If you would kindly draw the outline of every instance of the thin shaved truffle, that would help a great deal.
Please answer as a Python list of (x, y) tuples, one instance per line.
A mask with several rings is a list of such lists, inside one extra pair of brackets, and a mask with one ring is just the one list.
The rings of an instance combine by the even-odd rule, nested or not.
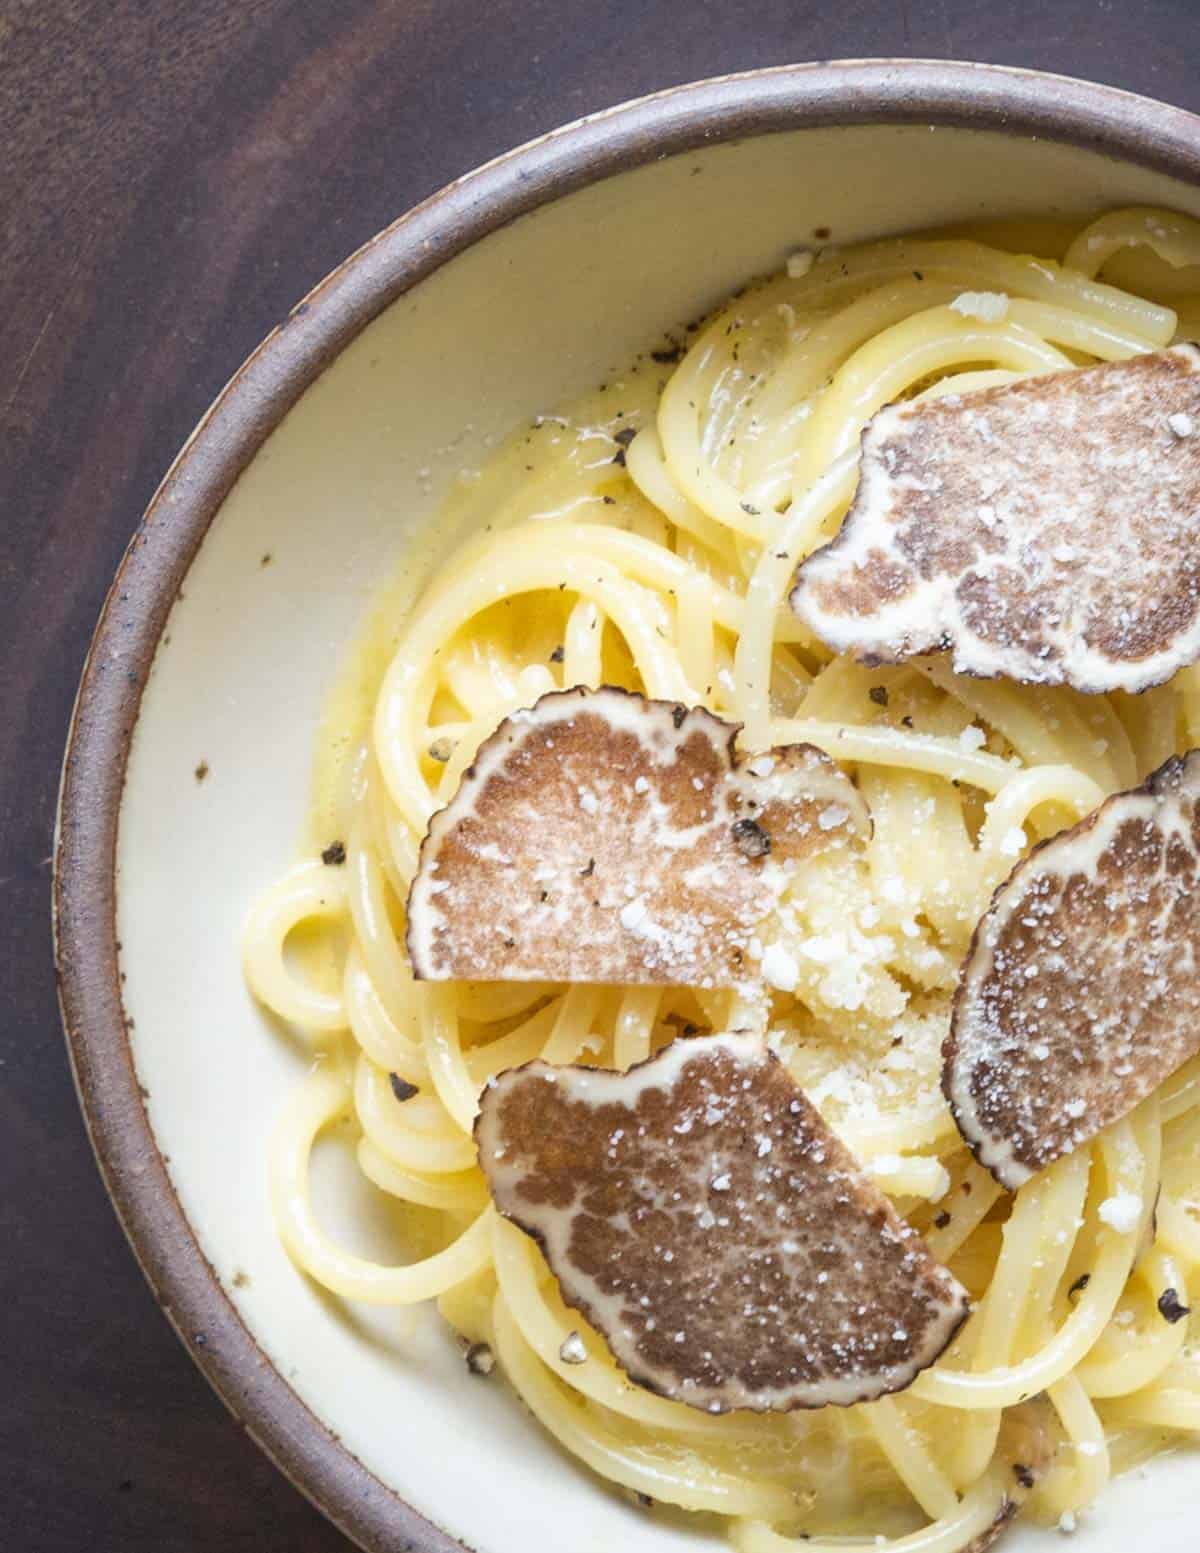
[(1070, 685), (1084, 692), (1142, 691), (1200, 657), (1200, 348), (1184, 345), (1117, 363), (1046, 375), (979, 392), (887, 407), (864, 430), (859, 488), (838, 536), (799, 568), (791, 599), (795, 612), (827, 643), (868, 663), (897, 662), (911, 655), (949, 648), (958, 672), (1035, 683)]
[(677, 1041), (628, 1073), (534, 1063), (502, 1074), (485, 1090), (476, 1129), (480, 1160), (499, 1210), (539, 1242), (566, 1300), (598, 1329), (632, 1382), (709, 1412), (847, 1405), (903, 1389), (943, 1351), (967, 1314), (967, 1297), (824, 1123), (773, 1054), (755, 1036), (725, 1034)]
[(1196, 898), (1200, 848), (1200, 750), (1168, 761), (1140, 787), (1111, 798), (1085, 820), (1037, 848), (1001, 886), (977, 929), (961, 974), (944, 1054), (943, 1087), (961, 1133), (979, 1160), (1002, 1184), (1014, 1190), (1045, 1166), (1085, 1143), (1140, 1102), (1200, 1048), (1200, 915)]
[(866, 807), (849, 779), (820, 750), (800, 744), (742, 761), (732, 748), (738, 727), (706, 712), (606, 688), (552, 693), (507, 719), (481, 748), (452, 802), (432, 819), (408, 902), (408, 949), (416, 977), (728, 986), (748, 978), (748, 942), (800, 864), (819, 853), (856, 844), (870, 828)]

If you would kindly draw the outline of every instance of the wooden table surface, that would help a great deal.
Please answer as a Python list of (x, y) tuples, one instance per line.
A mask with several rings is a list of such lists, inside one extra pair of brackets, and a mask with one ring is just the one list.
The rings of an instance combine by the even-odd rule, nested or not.
[(110, 576), (159, 477), (203, 410), (248, 351), (320, 276), (403, 209), (475, 164), (560, 122), (670, 83), (787, 60), (898, 54), (1013, 63), (1098, 79), (1200, 110), (1200, 0), (524, 0), (0, 0), (0, 720), (0, 883), (7, 908), (0, 955), (6, 1009), (0, 1030), (0, 1544), (16, 1553), (331, 1553), (349, 1546), (269, 1464), (208, 1391), (154, 1305), (104, 1196), (77, 1111), (57, 1016), (49, 942), (49, 858), (59, 761), (78, 673)]

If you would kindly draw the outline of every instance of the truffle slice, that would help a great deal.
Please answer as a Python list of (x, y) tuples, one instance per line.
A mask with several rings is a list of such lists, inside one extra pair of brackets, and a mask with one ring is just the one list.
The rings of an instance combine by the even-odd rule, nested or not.
[(602, 1332), (618, 1364), (641, 1387), (711, 1412), (847, 1405), (903, 1389), (946, 1348), (968, 1312), (967, 1295), (865, 1174), (758, 1037), (729, 1033), (677, 1041), (627, 1073), (535, 1063), (502, 1074), (485, 1090), (476, 1129), (480, 1160), (499, 1210), (539, 1242), (566, 1300)]
[(1200, 1048), (1200, 913), (1197, 896), (1200, 843), (1200, 750), (1168, 761), (1139, 788), (1112, 797), (1083, 821), (1035, 849), (1000, 887), (977, 929), (960, 977), (944, 1056), (943, 1087), (959, 1128), (978, 1159), (1002, 1184), (1014, 1190), (1040, 1169), (1079, 1146), (1136, 1105)]
[(711, 714), (607, 687), (551, 693), (506, 720), (480, 750), (452, 802), (431, 820), (408, 904), (408, 950), (417, 978), (560, 981), (725, 986), (743, 981), (750, 971), (746, 947), (797, 866), (820, 852), (856, 845), (871, 825), (865, 805), (850, 780), (822, 751), (801, 744), (742, 760), (732, 748), (738, 727)]
[(888, 406), (864, 430), (859, 488), (838, 536), (800, 566), (791, 597), (793, 609), (824, 641), (869, 663), (892, 662), (937, 649), (950, 649), (958, 672), (1073, 687), (1085, 692), (1146, 690), (1200, 656), (1200, 348), (1182, 345), (1117, 363), (1041, 376), (972, 393)]

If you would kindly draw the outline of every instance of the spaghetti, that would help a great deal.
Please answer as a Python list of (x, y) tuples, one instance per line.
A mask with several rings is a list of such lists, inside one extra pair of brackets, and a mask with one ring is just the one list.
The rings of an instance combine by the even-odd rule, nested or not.
[[(819, 255), (748, 289), (578, 405), (525, 427), (455, 494), (447, 521), (473, 533), (438, 569), (400, 629), (386, 611), (359, 656), (357, 680), (325, 730), (318, 766), (319, 822), (344, 841), (345, 865), (302, 860), (257, 901), (244, 932), (244, 968), (254, 994), (305, 1039), (316, 1060), (279, 1120), (270, 1154), (278, 1231), (299, 1268), (341, 1297), (400, 1306), (431, 1299), (467, 1343), (488, 1343), (518, 1394), (561, 1445), (605, 1478), (654, 1500), (723, 1517), (741, 1553), (823, 1553), (861, 1535), (902, 1553), (959, 1553), (1006, 1515), (1012, 1480), (1000, 1443), (1005, 1412), (1044, 1392), (1055, 1461), (1029, 1498), (1029, 1514), (1068, 1525), (1118, 1470), (1200, 1427), (1200, 1354), (1189, 1343), (1189, 1289), (1200, 1283), (1200, 1058), (1181, 1069), (1127, 1117), (1008, 1196), (970, 1157), (940, 1093), (940, 1053), (959, 965), (993, 890), (1033, 845), (1200, 740), (1200, 669), (1133, 698), (959, 678), (938, 658), (873, 671), (824, 648), (785, 606), (796, 564), (834, 534), (855, 490), (859, 432), (880, 406), (1162, 348), (1176, 337), (1177, 312), (1149, 297), (1165, 265), (1200, 278), (1200, 224), (1166, 211), (1130, 210), (1105, 216), (1059, 246), (1062, 264), (966, 236), (894, 239)], [(756, 1023), (826, 1120), (974, 1297), (975, 1312), (944, 1357), (897, 1397), (808, 1413), (710, 1416), (633, 1386), (580, 1316), (566, 1307), (535, 1246), (491, 1207), (471, 1136), (481, 1088), (495, 1074), (535, 1058), (627, 1069), (681, 1034)], [(476, 749), (506, 715), (556, 688), (606, 684), (701, 706), (742, 724), (744, 749), (811, 742), (852, 773), (875, 821), (867, 847), (815, 860), (784, 910), (798, 981), (764, 1003), (705, 988), (415, 983), (404, 952), (403, 908), (429, 818), (453, 796)], [(307, 1188), (311, 1150), (323, 1128), (350, 1119), (360, 1168), (373, 1186), (432, 1217), (440, 1249), (408, 1266), (382, 1267), (341, 1248), (320, 1226)], [(290, 950), (297, 927), (323, 954), (304, 963)], [(1109, 263), (1125, 287), (1098, 278)]]

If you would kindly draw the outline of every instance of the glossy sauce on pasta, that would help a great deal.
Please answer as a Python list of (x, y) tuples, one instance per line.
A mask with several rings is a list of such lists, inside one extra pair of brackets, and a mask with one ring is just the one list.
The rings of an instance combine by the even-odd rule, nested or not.
[[(1130, 1116), (1010, 1196), (971, 1160), (940, 1094), (940, 1053), (958, 968), (993, 890), (1027, 850), (1200, 739), (1200, 670), (1135, 698), (960, 678), (938, 657), (873, 671), (829, 652), (789, 613), (785, 597), (797, 562), (833, 535), (854, 492), (860, 428), (881, 405), (1154, 350), (1200, 327), (1200, 226), (1166, 211), (1118, 211), (1077, 232), (1049, 223), (895, 239), (821, 254), (752, 285), (572, 406), (539, 417), (455, 485), (434, 533), (383, 593), (329, 703), (317, 754), (313, 818), (301, 861), (253, 906), (243, 946), (254, 992), (321, 1055), (275, 1127), (270, 1169), (279, 1233), (299, 1266), (340, 1296), (401, 1306), (432, 1298), (460, 1335), (493, 1348), (509, 1381), (553, 1436), (600, 1475), (654, 1500), (721, 1516), (742, 1553), (821, 1553), (849, 1534), (899, 1543), (906, 1553), (957, 1553), (993, 1524), (1008, 1488), (997, 1442), (1004, 1409), (1045, 1392), (1061, 1448), (1029, 1511), (1049, 1523), (1089, 1507), (1112, 1474), (1200, 1428), (1200, 1361), (1185, 1320), (1165, 1321), (1156, 1302), (1200, 1286), (1200, 1061), (1187, 1066)], [(716, 1030), (756, 1020), (798, 1083), (972, 1295), (976, 1311), (949, 1351), (904, 1393), (869, 1404), (786, 1415), (706, 1415), (633, 1387), (557, 1290), (533, 1244), (491, 1208), (470, 1135), (479, 1091), (490, 1075), (536, 1057), (626, 1068), (687, 1029)], [(403, 905), (428, 817), (451, 798), (476, 748), (504, 716), (558, 687), (605, 683), (707, 707), (741, 725), (747, 750), (806, 740), (851, 771), (872, 811), (875, 835), (864, 853), (811, 864), (784, 906), (799, 985), (762, 1005), (733, 993), (647, 987), (414, 984), (403, 948)], [(426, 1212), (439, 1250), (405, 1266), (378, 1266), (339, 1247), (319, 1225), (307, 1189), (311, 1145), (324, 1127), (349, 1117), (360, 1170), (380, 1191)], [(1099, 1204), (1126, 1191), (1159, 1208), (1149, 1246), (1101, 1219)], [(1001, 317), (976, 316), (964, 292), (1006, 297)], [(297, 928), (319, 951), (298, 962), (284, 947)], [(565, 1363), (559, 1350), (579, 1332), (588, 1361)], [(318, 860), (333, 836), (345, 842), (343, 867)]]

